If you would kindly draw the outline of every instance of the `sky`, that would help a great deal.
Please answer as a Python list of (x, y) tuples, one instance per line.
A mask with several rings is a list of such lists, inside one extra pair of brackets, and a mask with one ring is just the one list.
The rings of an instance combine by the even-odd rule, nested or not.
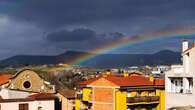
[[(70, 50), (79, 51), (89, 51), (111, 42), (114, 42), (125, 37), (144, 33), (160, 31), (166, 29), (172, 29), (180, 27), (194, 27), (195, 23), (195, 13), (194, 0), (0, 0), (0, 59), (11, 57), (11, 56), (24, 54), (29, 55), (56, 55)], [(181, 50), (180, 49), (181, 38), (173, 39), (144, 43), (120, 50), (116, 51), (116, 53), (150, 53), (166, 49), (177, 51)]]

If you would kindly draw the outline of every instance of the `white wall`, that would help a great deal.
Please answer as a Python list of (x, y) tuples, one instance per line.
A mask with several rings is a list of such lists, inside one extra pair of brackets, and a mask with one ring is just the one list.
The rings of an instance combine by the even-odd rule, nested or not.
[[(169, 71), (165, 73), (165, 84), (166, 90), (166, 108), (174, 107), (179, 106), (187, 106), (192, 105), (190, 106), (195, 106), (195, 47), (191, 48), (193, 49), (188, 50), (188, 53), (187, 52), (183, 53), (183, 67), (181, 65), (180, 67), (172, 66), (172, 69)], [(171, 84), (169, 78), (170, 77), (177, 78), (181, 78), (183, 79), (184, 93), (172, 93), (170, 92)], [(192, 94), (187, 94), (187, 90), (189, 90), (190, 89), (189, 84), (188, 78), (190, 77), (193, 78), (193, 87)], [(184, 52), (187, 48), (188, 49), (188, 45), (189, 44), (185, 43), (183, 45), (183, 50)], [(183, 70), (181, 69), (183, 68)]]
[(9, 99), (20, 98), (24, 98), (34, 94), (36, 93), (25, 92), (23, 91), (12, 90), (4, 88), (3, 87), (0, 91), (0, 96), (4, 99)]
[(38, 107), (42, 107), (42, 110), (55, 110), (55, 105), (54, 100), (48, 100), (44, 101), (37, 101), (23, 102), (12, 102), (0, 103), (1, 107), (1, 110), (19, 110), (19, 104), (26, 103), (30, 104), (29, 105), (29, 110), (38, 110)]
[(191, 94), (180, 94), (170, 93), (166, 93), (166, 98), (169, 98), (167, 99), (166, 100), (166, 109), (173, 107), (180, 106), (187, 106), (192, 105), (190, 106), (195, 106), (195, 96)]

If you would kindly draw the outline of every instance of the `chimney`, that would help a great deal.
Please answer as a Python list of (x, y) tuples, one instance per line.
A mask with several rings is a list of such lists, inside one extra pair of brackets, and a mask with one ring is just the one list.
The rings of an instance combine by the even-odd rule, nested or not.
[(182, 43), (182, 52), (186, 51), (188, 48), (188, 41), (186, 40), (185, 39)]
[(129, 73), (128, 72), (124, 72), (123, 75), (124, 77), (128, 77), (129, 75)]
[(150, 76), (149, 79), (151, 82), (154, 82), (154, 77), (152, 76)]

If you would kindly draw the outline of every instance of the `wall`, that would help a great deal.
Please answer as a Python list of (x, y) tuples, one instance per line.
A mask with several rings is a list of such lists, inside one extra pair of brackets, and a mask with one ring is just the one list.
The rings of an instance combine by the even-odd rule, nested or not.
[(74, 100), (70, 100), (58, 93), (57, 94), (57, 95), (59, 98), (62, 105), (62, 110), (73, 110), (73, 106), (74, 108), (75, 106), (73, 103)]
[[(44, 81), (44, 80), (39, 77), (38, 74), (33, 71), (29, 70), (26, 70), (22, 71), (23, 72), (17, 74), (12, 80), (9, 87), (7, 88), (13, 89), (26, 91), (41, 92), (45, 92), (54, 93), (55, 91), (55, 89), (54, 91), (51, 85), (51, 88), (48, 84), (48, 86), (45, 86)], [(25, 81), (29, 81), (31, 84), (32, 85), (28, 88), (25, 88), (23, 85)]]
[(192, 105), (190, 106), (195, 106), (194, 100), (195, 98), (195, 96), (191, 94), (180, 94), (170, 93), (166, 93), (166, 98), (168, 98), (168, 100), (166, 100), (166, 109), (173, 107), (180, 106), (187, 106)]
[(156, 89), (156, 96), (159, 96), (160, 97), (160, 101), (157, 107), (157, 110), (165, 110), (165, 90), (161, 89)]
[(104, 88), (94, 87), (92, 91), (92, 101), (93, 99), (92, 103), (93, 103), (92, 109), (95, 110), (113, 110), (115, 109), (114, 98), (115, 100), (115, 95), (114, 88)]
[(114, 110), (126, 110), (127, 108), (127, 102), (126, 104), (127, 99), (126, 101), (127, 93), (126, 92), (118, 91), (116, 91), (116, 99), (115, 97), (116, 101), (116, 109)]
[(0, 90), (0, 96), (4, 99), (9, 99), (18, 98), (22, 98), (27, 97), (33, 94), (35, 93), (32, 93), (28, 92), (13, 90), (11, 90), (3, 88), (3, 89)]
[(38, 107), (42, 107), (43, 110), (54, 110), (55, 109), (54, 106), (55, 108), (54, 104), (54, 100), (49, 100), (47, 101), (38, 101), (24, 102), (12, 102), (0, 103), (1, 107), (1, 110), (19, 110), (19, 104), (22, 103), (20, 104), (24, 103), (28, 103), (29, 105), (29, 110), (38, 110)]
[[(189, 56), (190, 54), (190, 59), (189, 57), (190, 62), (189, 69), (189, 73), (193, 75), (193, 82), (195, 82), (195, 48), (192, 48), (190, 51)], [(195, 84), (193, 84), (193, 92), (192, 90), (194, 96), (195, 94)]]

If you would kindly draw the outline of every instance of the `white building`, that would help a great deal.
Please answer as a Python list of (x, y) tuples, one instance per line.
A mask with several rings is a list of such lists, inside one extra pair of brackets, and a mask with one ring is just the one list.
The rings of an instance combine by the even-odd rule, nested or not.
[(155, 76), (157, 77), (161, 75), (162, 74), (163, 74), (170, 69), (170, 66), (162, 65), (158, 65), (160, 66), (152, 67), (151, 73)]
[(183, 64), (181, 65), (172, 65), (170, 70), (165, 73), (165, 79), (166, 83), (165, 87), (166, 91), (166, 108), (168, 109), (173, 107), (182, 106), (195, 106), (195, 88), (193, 84), (194, 81), (195, 83), (195, 48), (194, 46), (190, 48), (187, 46), (189, 45), (188, 41), (183, 41), (182, 46), (182, 52)]
[(1, 98), (0, 99), (0, 110), (55, 110), (55, 99), (56, 97), (49, 93), (30, 93), (22, 91), (11, 90), (7, 89), (1, 89), (0, 94)]

